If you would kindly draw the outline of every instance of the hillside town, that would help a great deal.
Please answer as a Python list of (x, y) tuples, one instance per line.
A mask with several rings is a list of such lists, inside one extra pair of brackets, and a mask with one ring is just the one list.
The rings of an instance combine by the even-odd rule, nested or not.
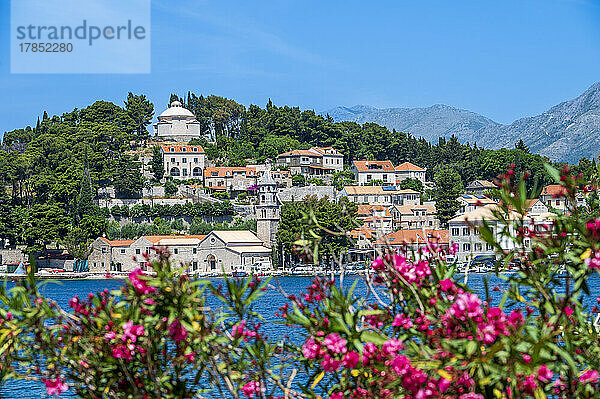
[[(427, 178), (427, 169), (407, 161), (396, 165), (389, 160), (351, 159), (334, 147), (313, 147), (283, 152), (261, 164), (248, 164), (241, 166), (222, 166), (208, 157), (199, 140), (210, 142), (211, 137), (202, 136), (197, 118), (178, 101), (173, 101), (153, 125), (154, 134), (145, 147), (130, 151), (139, 160), (141, 174), (150, 181), (153, 177), (157, 184), (144, 186), (137, 194), (124, 196), (109, 186), (101, 192), (96, 201), (117, 229), (148, 221), (179, 227), (169, 234), (138, 234), (127, 238), (99, 236), (91, 242), (81, 258), (57, 244), (53, 249), (48, 248), (35, 262), (38, 269), (106, 274), (128, 272), (136, 267), (147, 268), (145, 254), (153, 254), (152, 247), (168, 247), (177, 263), (193, 274), (240, 273), (301, 270), (312, 263), (285, 248), (278, 236), (283, 208), (288, 204), (299, 204), (309, 198), (335, 204), (352, 204), (352, 227), (345, 231), (349, 244), (341, 258), (335, 262), (321, 260), (320, 267), (333, 268), (343, 266), (361, 268), (386, 248), (408, 247), (416, 254), (431, 241), (446, 247), (454, 243), (458, 249), (454, 261), (464, 264), (493, 256), (495, 249), (482, 241), (474, 228), (485, 219), (497, 233), (504, 226), (494, 219), (494, 210), (498, 207), (495, 183), (475, 178), (452, 201), (456, 209), (450, 213), (436, 202), (434, 193), (441, 188)], [(547, 185), (538, 197), (528, 201), (527, 216), (537, 230), (547, 228), (553, 212), (568, 212), (570, 205), (563, 199), (560, 185)], [(222, 209), (210, 218), (209, 223), (220, 222), (227, 229), (211, 228), (199, 234), (191, 228), (198, 220), (185, 211), (202, 207)], [(8, 245), (0, 253), (5, 271), (14, 271), (17, 265), (28, 261), (22, 247)], [(157, 209), (179, 209), (162, 219), (150, 216)], [(157, 180), (157, 170), (163, 173)], [(230, 227), (233, 222), (242, 227)]]

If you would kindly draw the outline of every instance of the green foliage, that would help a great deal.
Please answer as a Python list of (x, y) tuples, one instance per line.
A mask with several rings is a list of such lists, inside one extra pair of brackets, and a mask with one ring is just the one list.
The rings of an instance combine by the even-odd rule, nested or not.
[(292, 184), (295, 186), (299, 186), (301, 187), (305, 185), (306, 181), (306, 179), (304, 175), (300, 174), (296, 174), (292, 176)]
[(421, 194), (423, 191), (423, 184), (420, 180), (411, 178), (407, 178), (403, 180), (402, 180), (400, 184), (400, 188), (403, 189), (409, 189), (420, 192)]
[(170, 197), (177, 193), (178, 189), (177, 185), (170, 179), (166, 179), (164, 186), (165, 194), (166, 197)]
[[(320, 259), (324, 259), (328, 263), (340, 257), (352, 245), (347, 235), (341, 232), (351, 230), (359, 225), (355, 217), (358, 206), (344, 198), (338, 203), (330, 201), (326, 198), (318, 199), (313, 196), (308, 196), (301, 202), (294, 202), (284, 203), (281, 209), (281, 218), (277, 234), (277, 243), (284, 246), (284, 251), (288, 254), (295, 253), (296, 249), (305, 247), (310, 249), (310, 252), (305, 252), (302, 256), (305, 261), (318, 263)], [(328, 234), (324, 232), (340, 232), (333, 234)]]
[(349, 170), (342, 170), (344, 171), (335, 172), (333, 175), (333, 186), (335, 186), (337, 190), (342, 190), (344, 186), (356, 185), (354, 178), (355, 177), (353, 172)]
[(128, 197), (138, 197), (143, 187), (143, 179), (140, 168), (140, 163), (135, 161), (130, 156), (124, 156), (119, 160), (117, 162), (117, 167), (113, 179), (113, 184), (115, 191), (121, 195)]
[(230, 196), (228, 192), (226, 191), (218, 191), (218, 192), (211, 193), (213, 197), (219, 199), (226, 200), (230, 199)]
[(164, 162), (160, 147), (154, 146), (152, 150), (151, 170), (155, 180), (160, 181), (164, 176), (165, 171), (164, 166)]
[(460, 208), (460, 204), (457, 200), (458, 196), (463, 193), (463, 185), (459, 174), (453, 169), (449, 167), (440, 166), (435, 170), (434, 180), (437, 187), (434, 196), (436, 202), (437, 216), (442, 224), (446, 225), (448, 221), (453, 217)]
[(127, 99), (125, 102), (125, 108), (129, 117), (132, 119), (137, 135), (137, 140), (142, 141), (148, 138), (149, 134), (146, 127), (151, 123), (152, 118), (154, 114), (154, 105), (148, 100), (147, 100), (145, 95), (134, 95), (129, 91)]

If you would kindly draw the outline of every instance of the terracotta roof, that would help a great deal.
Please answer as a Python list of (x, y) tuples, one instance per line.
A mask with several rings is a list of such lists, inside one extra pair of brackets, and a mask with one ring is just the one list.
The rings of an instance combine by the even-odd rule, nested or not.
[[(202, 147), (198, 145), (190, 146), (191, 145), (174, 144), (168, 145), (170, 144), (162, 144), (161, 147), (164, 153), (205, 153)], [(196, 149), (196, 151), (193, 150)]]
[[(235, 173), (245, 172), (246, 176), (250, 176), (254, 177), (257, 176), (256, 168), (252, 167), (206, 167), (204, 170), (204, 177), (222, 177), (231, 176)], [(213, 171), (217, 173), (217, 175), (213, 175)]]
[(398, 171), (425, 171), (425, 169), (413, 164), (409, 162), (404, 162), (396, 167), (395, 170)]
[(278, 155), (278, 157), (287, 156), (300, 156), (305, 155), (303, 156), (321, 157), (322, 155), (309, 150), (291, 150), (293, 151), (285, 152), (283, 153)]
[(350, 237), (354, 239), (358, 239), (362, 237), (366, 239), (370, 240), (374, 237), (375, 233), (375, 229), (370, 228), (366, 226), (361, 226), (360, 228), (354, 229), (349, 232)]
[(108, 240), (108, 239), (104, 237), (100, 237), (101, 239), (102, 240), (111, 246), (128, 246), (132, 244), (135, 240)]
[(395, 209), (401, 214), (409, 214), (409, 215), (413, 213), (413, 210), (424, 210), (428, 213), (432, 214), (436, 213), (436, 207), (433, 205), (394, 205)]
[(194, 239), (194, 238), (202, 240), (207, 236), (205, 235), (144, 235), (146, 236), (141, 236), (143, 237), (154, 244), (155, 244), (164, 239), (176, 240), (177, 239)]
[(363, 219), (366, 222), (376, 221), (380, 221), (391, 220), (391, 216), (381, 217), (371, 216)]
[(409, 244), (416, 243), (425, 243), (428, 241), (436, 242), (442, 244), (449, 244), (449, 230), (421, 229), (403, 229), (386, 235), (377, 241), (376, 244), (383, 245), (387, 244), (394, 245), (399, 245), (405, 243)]
[(559, 196), (563, 196), (566, 192), (565, 188), (562, 185), (558, 184), (551, 184), (553, 185), (549, 185), (545, 186), (540, 195)]
[[(395, 170), (391, 161), (370, 161), (364, 160), (360, 161), (354, 160), (353, 163), (354, 167), (360, 172), (391, 172)], [(376, 168), (372, 168), (373, 165)]]
[(372, 216), (374, 211), (385, 211), (385, 215), (387, 216), (391, 216), (390, 212), (389, 212), (388, 208), (385, 207), (381, 205), (358, 205), (357, 212), (358, 217), (365, 216)]

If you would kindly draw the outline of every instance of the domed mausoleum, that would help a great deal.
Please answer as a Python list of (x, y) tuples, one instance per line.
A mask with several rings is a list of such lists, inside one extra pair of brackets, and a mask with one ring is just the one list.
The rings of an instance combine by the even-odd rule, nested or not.
[(158, 117), (158, 122), (154, 124), (154, 134), (155, 138), (166, 140), (170, 140), (182, 142), (187, 142), (195, 138), (201, 138), (200, 124), (196, 119), (192, 112), (182, 106), (179, 101), (174, 101), (168, 109), (161, 113)]

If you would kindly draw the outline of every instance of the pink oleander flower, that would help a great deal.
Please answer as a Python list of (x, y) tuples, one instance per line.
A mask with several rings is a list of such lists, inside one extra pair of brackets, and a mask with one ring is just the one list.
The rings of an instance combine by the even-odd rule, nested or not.
[(520, 387), (524, 392), (530, 395), (533, 395), (535, 391), (538, 386), (536, 379), (534, 375), (530, 375), (525, 377), (525, 379), (521, 382)]
[(323, 344), (329, 349), (335, 353), (340, 354), (346, 353), (347, 351), (346, 345), (347, 341), (336, 333), (332, 333), (328, 335), (323, 339)]
[(131, 283), (136, 290), (137, 293), (141, 295), (152, 293), (156, 291), (156, 287), (148, 286), (146, 282), (138, 277), (141, 276), (145, 276), (145, 273), (138, 267), (131, 271), (128, 276)]
[(405, 329), (409, 329), (413, 327), (413, 323), (411, 319), (403, 314), (397, 314), (394, 319), (392, 323), (392, 326), (399, 327), (401, 327)]
[(529, 364), (530, 363), (532, 359), (530, 355), (525, 353), (521, 356), (523, 357), (523, 361), (527, 364)]
[(393, 338), (384, 343), (382, 347), (382, 352), (389, 356), (395, 356), (403, 347), (401, 340)]
[(538, 370), (538, 379), (543, 382), (550, 382), (554, 374), (553, 373), (545, 364), (542, 364)]
[(344, 399), (343, 393), (341, 392), (337, 392), (330, 395), (329, 399)]
[(68, 385), (65, 383), (61, 381), (59, 377), (55, 377), (57, 378), (54, 380), (49, 380), (45, 379), (41, 381), (44, 382), (47, 392), (48, 395), (59, 395), (64, 392), (68, 390)]
[(451, 381), (448, 380), (442, 377), (438, 382), (437, 384), (438, 390), (442, 393), (444, 393), (451, 385)]
[(319, 352), (320, 347), (318, 343), (311, 337), (309, 337), (302, 347), (302, 352), (304, 356), (308, 359), (312, 359), (316, 358)]
[(255, 397), (255, 394), (257, 397), (259, 393), (264, 390), (261, 386), (261, 384), (257, 381), (250, 381), (243, 386), (242, 387), (242, 391), (244, 395), (245, 396), (251, 398)]
[(105, 339), (108, 340), (112, 340), (112, 339), (116, 338), (116, 333), (113, 331), (108, 331), (104, 336)]
[(175, 319), (171, 324), (169, 327), (169, 335), (177, 342), (179, 342), (185, 340), (188, 334), (187, 330), (185, 328), (178, 319)]
[(594, 370), (589, 370), (585, 372), (579, 377), (580, 381), (584, 383), (594, 383), (598, 382), (599, 376), (600, 376), (598, 371)]
[(133, 342), (136, 342), (138, 336), (143, 335), (145, 331), (143, 325), (134, 325), (132, 321), (127, 321), (123, 326), (124, 332), (121, 337), (122, 341), (125, 342), (129, 339)]
[(564, 310), (565, 313), (568, 317), (572, 315), (573, 311), (574, 311), (572, 307), (566, 306)]
[(472, 393), (466, 393), (468, 394), (463, 394), (458, 398), (461, 399), (484, 399), (484, 397), (482, 394)]
[(468, 318), (472, 319), (483, 315), (483, 310), (481, 307), (482, 303), (480, 298), (476, 294), (472, 293), (463, 293), (458, 295), (456, 300), (448, 310), (448, 313), (453, 316), (457, 319), (464, 321)]
[(584, 263), (588, 268), (598, 270), (600, 269), (600, 251), (594, 251), (596, 252), (592, 252), (590, 256), (584, 259)]
[(193, 361), (194, 363), (194, 355), (195, 355), (192, 351), (192, 353), (185, 354), (184, 356), (188, 362), (192, 363)]
[(340, 370), (339, 369), (343, 362), (332, 357), (328, 354), (326, 353), (323, 357), (323, 359), (320, 365), (323, 370), (327, 372)]
[(132, 351), (136, 348), (135, 345), (117, 345), (112, 348), (112, 356), (115, 358), (119, 359), (124, 359), (128, 361), (133, 359)]
[(449, 279), (444, 279), (439, 282), (441, 289), (444, 292), (446, 292), (450, 290), (455, 287), (455, 285), (453, 281)]
[(409, 370), (410, 366), (410, 361), (407, 357), (403, 355), (400, 355), (396, 357), (391, 361), (390, 365), (393, 371), (397, 374), (401, 376), (403, 375)]
[(359, 354), (353, 351), (350, 351), (345, 354), (342, 360), (342, 363), (344, 367), (348, 369), (352, 369), (355, 368), (358, 363), (360, 358)]
[(244, 333), (246, 322), (247, 321), (243, 320), (239, 323), (237, 324), (232, 327), (232, 336), (235, 337), (243, 336), (245, 334)]
[(384, 267), (384, 262), (382, 257), (380, 256), (377, 257), (377, 258), (372, 261), (371, 267), (375, 270), (382, 270)]

